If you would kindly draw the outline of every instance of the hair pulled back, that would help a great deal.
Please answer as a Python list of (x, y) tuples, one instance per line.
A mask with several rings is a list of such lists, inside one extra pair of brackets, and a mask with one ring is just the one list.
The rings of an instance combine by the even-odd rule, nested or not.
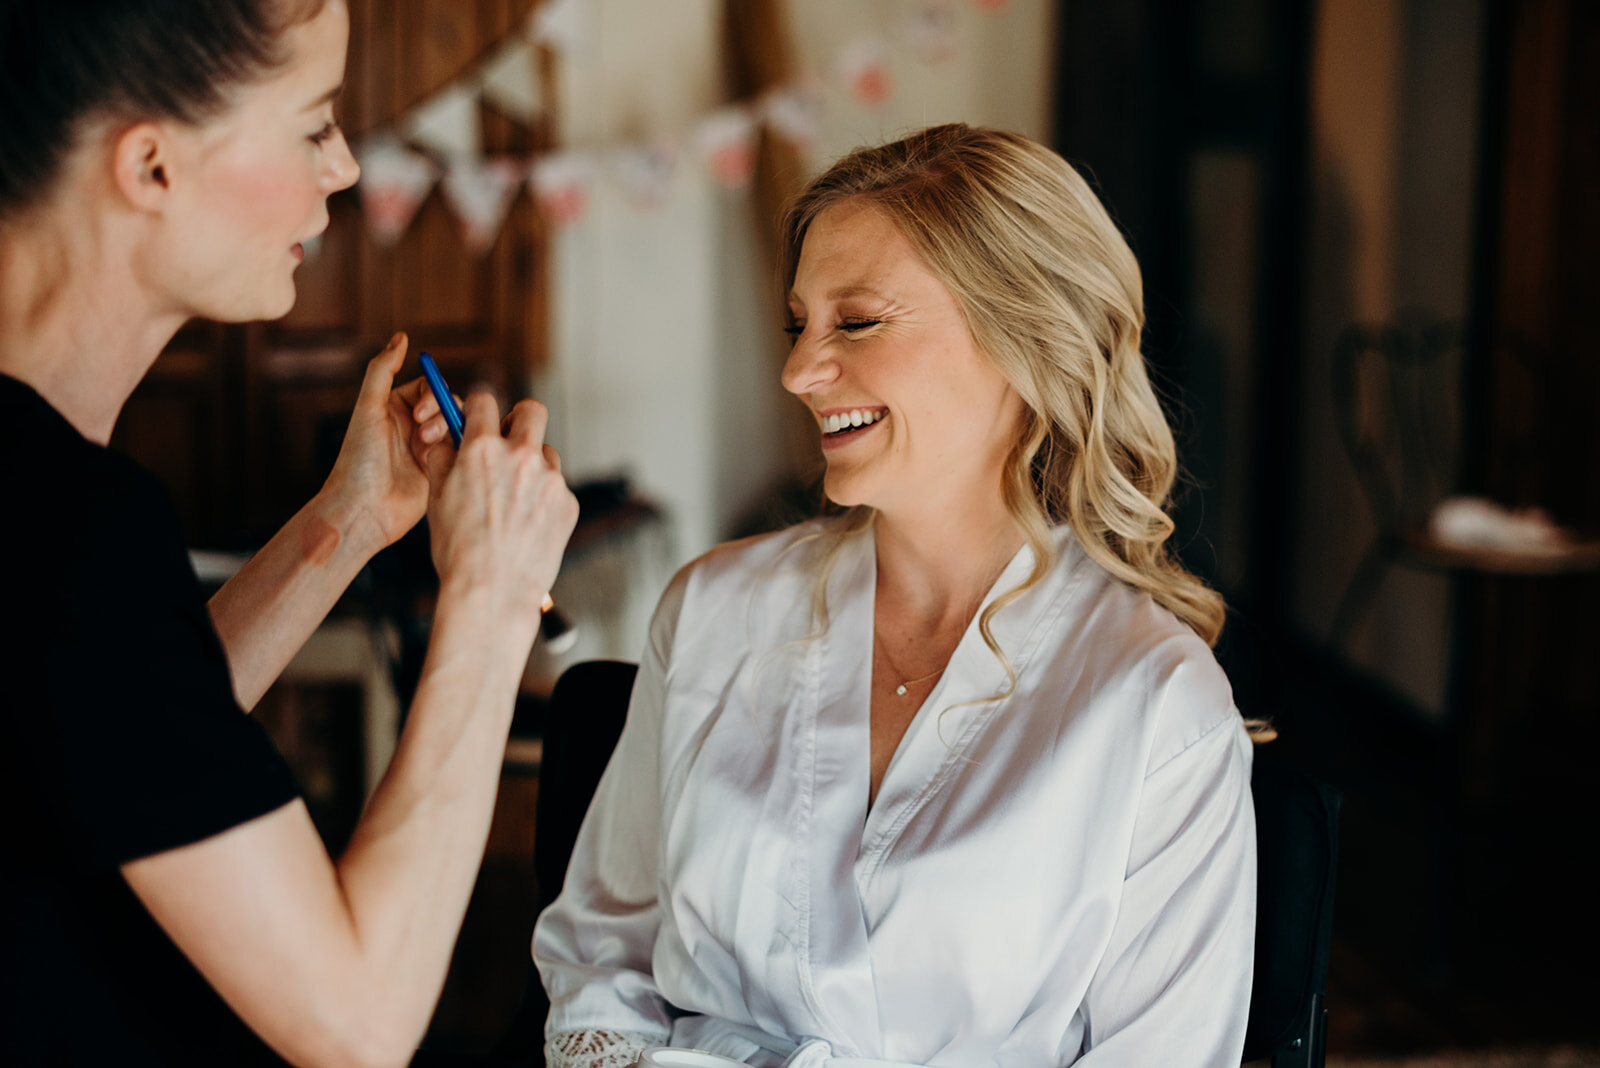
[(2, 0), (0, 4), (0, 167), (0, 219), (16, 216), (47, 197), (88, 122), (100, 119), (135, 121), (167, 118), (196, 124), (223, 109), (230, 89), (265, 74), (281, 64), (282, 31), (319, 13), (325, 0)]
[[(1086, 181), (1056, 153), (1020, 135), (952, 123), (923, 130), (895, 143), (857, 150), (836, 162), (791, 203), (782, 228), (782, 281), (792, 285), (807, 229), (825, 209), (846, 201), (870, 201), (895, 225), (954, 296), (977, 343), (1026, 404), (1026, 416), (1004, 468), (1004, 499), (1035, 555), (1035, 571), (1022, 586), (992, 603), (986, 617), (1042, 578), (1055, 561), (1049, 526), (1066, 522), (1086, 552), (1111, 574), (1152, 596), (1213, 645), (1225, 620), (1222, 597), (1175, 561), (1166, 544), (1175, 526), (1165, 510), (1178, 471), (1174, 439), (1148, 377), (1140, 348), (1144, 318), (1141, 274), (1131, 250)], [(866, 520), (857, 516), (844, 529), (859, 530)]]

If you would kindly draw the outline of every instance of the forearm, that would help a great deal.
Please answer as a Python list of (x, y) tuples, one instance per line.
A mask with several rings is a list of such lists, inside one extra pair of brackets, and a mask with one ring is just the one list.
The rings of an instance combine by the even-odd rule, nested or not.
[(431, 1016), (481, 861), (491, 818), (515, 694), (537, 622), (537, 592), (529, 595), (536, 608), (510, 622), (487, 608), (482, 597), (459, 596), (446, 588), (441, 594), (429, 655), (397, 753), (337, 866), (363, 963), (374, 990), (383, 990), (380, 1013), (397, 1027), (415, 1029), (417, 1038)]
[(424, 1030), (438, 996), (487, 836), (515, 691), (536, 624), (540, 590), (530, 591), (528, 607), (491, 604), (488, 592), (463, 597), (448, 583), (440, 596), (433, 644), (397, 754), (341, 859), (332, 864), (300, 802), (202, 841), (125, 864), (123, 874), (150, 912), (248, 1024), (295, 1064), (406, 1064)]
[(369, 517), (358, 510), (343, 507), (322, 493), (306, 505), (212, 597), (207, 607), (226, 653), (236, 697), (246, 711), (252, 708), (321, 622), (358, 572), (383, 544), (381, 533)]

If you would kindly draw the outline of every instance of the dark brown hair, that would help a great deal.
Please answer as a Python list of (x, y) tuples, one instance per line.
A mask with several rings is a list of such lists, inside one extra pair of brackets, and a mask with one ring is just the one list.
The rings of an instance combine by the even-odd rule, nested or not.
[(315, 16), (325, 4), (322, 0), (0, 0), (0, 219), (13, 216), (47, 197), (87, 122), (103, 118), (117, 120), (175, 119), (195, 124), (223, 110), (229, 89), (265, 74), (282, 64), (281, 36), (286, 29)]

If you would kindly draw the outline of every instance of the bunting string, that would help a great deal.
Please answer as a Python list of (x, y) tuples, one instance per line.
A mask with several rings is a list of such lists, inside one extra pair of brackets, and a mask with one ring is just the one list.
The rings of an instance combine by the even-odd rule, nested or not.
[[(634, 143), (586, 148), (561, 148), (531, 156), (484, 155), (480, 109), (485, 106), (527, 127), (537, 123), (547, 108), (539, 76), (539, 48), (576, 58), (594, 49), (596, 30), (592, 0), (547, 0), (504, 40), (495, 43), (473, 68), (408, 109), (391, 124), (362, 139), (355, 149), (362, 171), (358, 193), (368, 233), (379, 248), (397, 243), (435, 188), (456, 220), (464, 246), (472, 255), (484, 255), (493, 247), (516, 196), (525, 188), (549, 224), (559, 227), (579, 222), (590, 208), (595, 182), (603, 175), (612, 177), (638, 210), (657, 210), (668, 201), (675, 173), (686, 159), (693, 160), (708, 179), (726, 190), (746, 189), (754, 178), (758, 138), (762, 127), (804, 152), (811, 150), (821, 131), (825, 82), (815, 74), (699, 116), (683, 134), (660, 134)], [(845, 42), (835, 56), (829, 73), (859, 107), (880, 108), (894, 93), (891, 57), (896, 48), (931, 66), (949, 62), (958, 52), (954, 0), (922, 0), (894, 27)], [(1008, 0), (966, 0), (989, 15), (1005, 12)]]

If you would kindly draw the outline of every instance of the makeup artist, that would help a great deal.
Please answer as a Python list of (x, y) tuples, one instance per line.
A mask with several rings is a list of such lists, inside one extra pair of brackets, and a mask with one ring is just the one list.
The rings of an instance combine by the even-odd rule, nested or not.
[(815, 418), (834, 516), (717, 549), (682, 570), (661, 598), (620, 741), (580, 832), (562, 894), (537, 922), (533, 952), (551, 1001), (545, 1047), (550, 1068), (621, 1066), (654, 1043), (700, 1048), (760, 1066), (872, 1068), (912, 1065), (1238, 1066), (1251, 990), (1256, 876), (1250, 738), (1210, 647), (1222, 627), (1223, 601), (1171, 556), (1166, 505), (1177, 467), (1174, 443), (1141, 356), (1142, 287), (1138, 263), (1086, 182), (1053, 151), (1018, 136), (954, 124), (850, 154), (813, 182), (786, 216), (783, 264), (793, 346), (781, 378)]
[[(344, 0), (0, 0), (0, 452), (6, 484), (0, 551), (5, 570), (0, 650), (0, 841), (0, 1061), (10, 1065), (240, 1065), (285, 1058), (299, 1065), (405, 1065), (436, 1002), (486, 839), (515, 690), (577, 509), (543, 440), (545, 410), (525, 401), (502, 418), (489, 396), (470, 397), (459, 455), (419, 381), (393, 388), (407, 345), (399, 335), (369, 365), (342, 450), (325, 487), (212, 600), (204, 603), (168, 499), (150, 475), (106, 447), (121, 408), (175, 331), (192, 316), (235, 322), (281, 316), (292, 306), (300, 245), (326, 227), (326, 197), (355, 183), (359, 171), (334, 119), (350, 27)], [(441, 586), (431, 648), (396, 755), (342, 857), (328, 857), (280, 756), (247, 714), (366, 561), (427, 513)]]

